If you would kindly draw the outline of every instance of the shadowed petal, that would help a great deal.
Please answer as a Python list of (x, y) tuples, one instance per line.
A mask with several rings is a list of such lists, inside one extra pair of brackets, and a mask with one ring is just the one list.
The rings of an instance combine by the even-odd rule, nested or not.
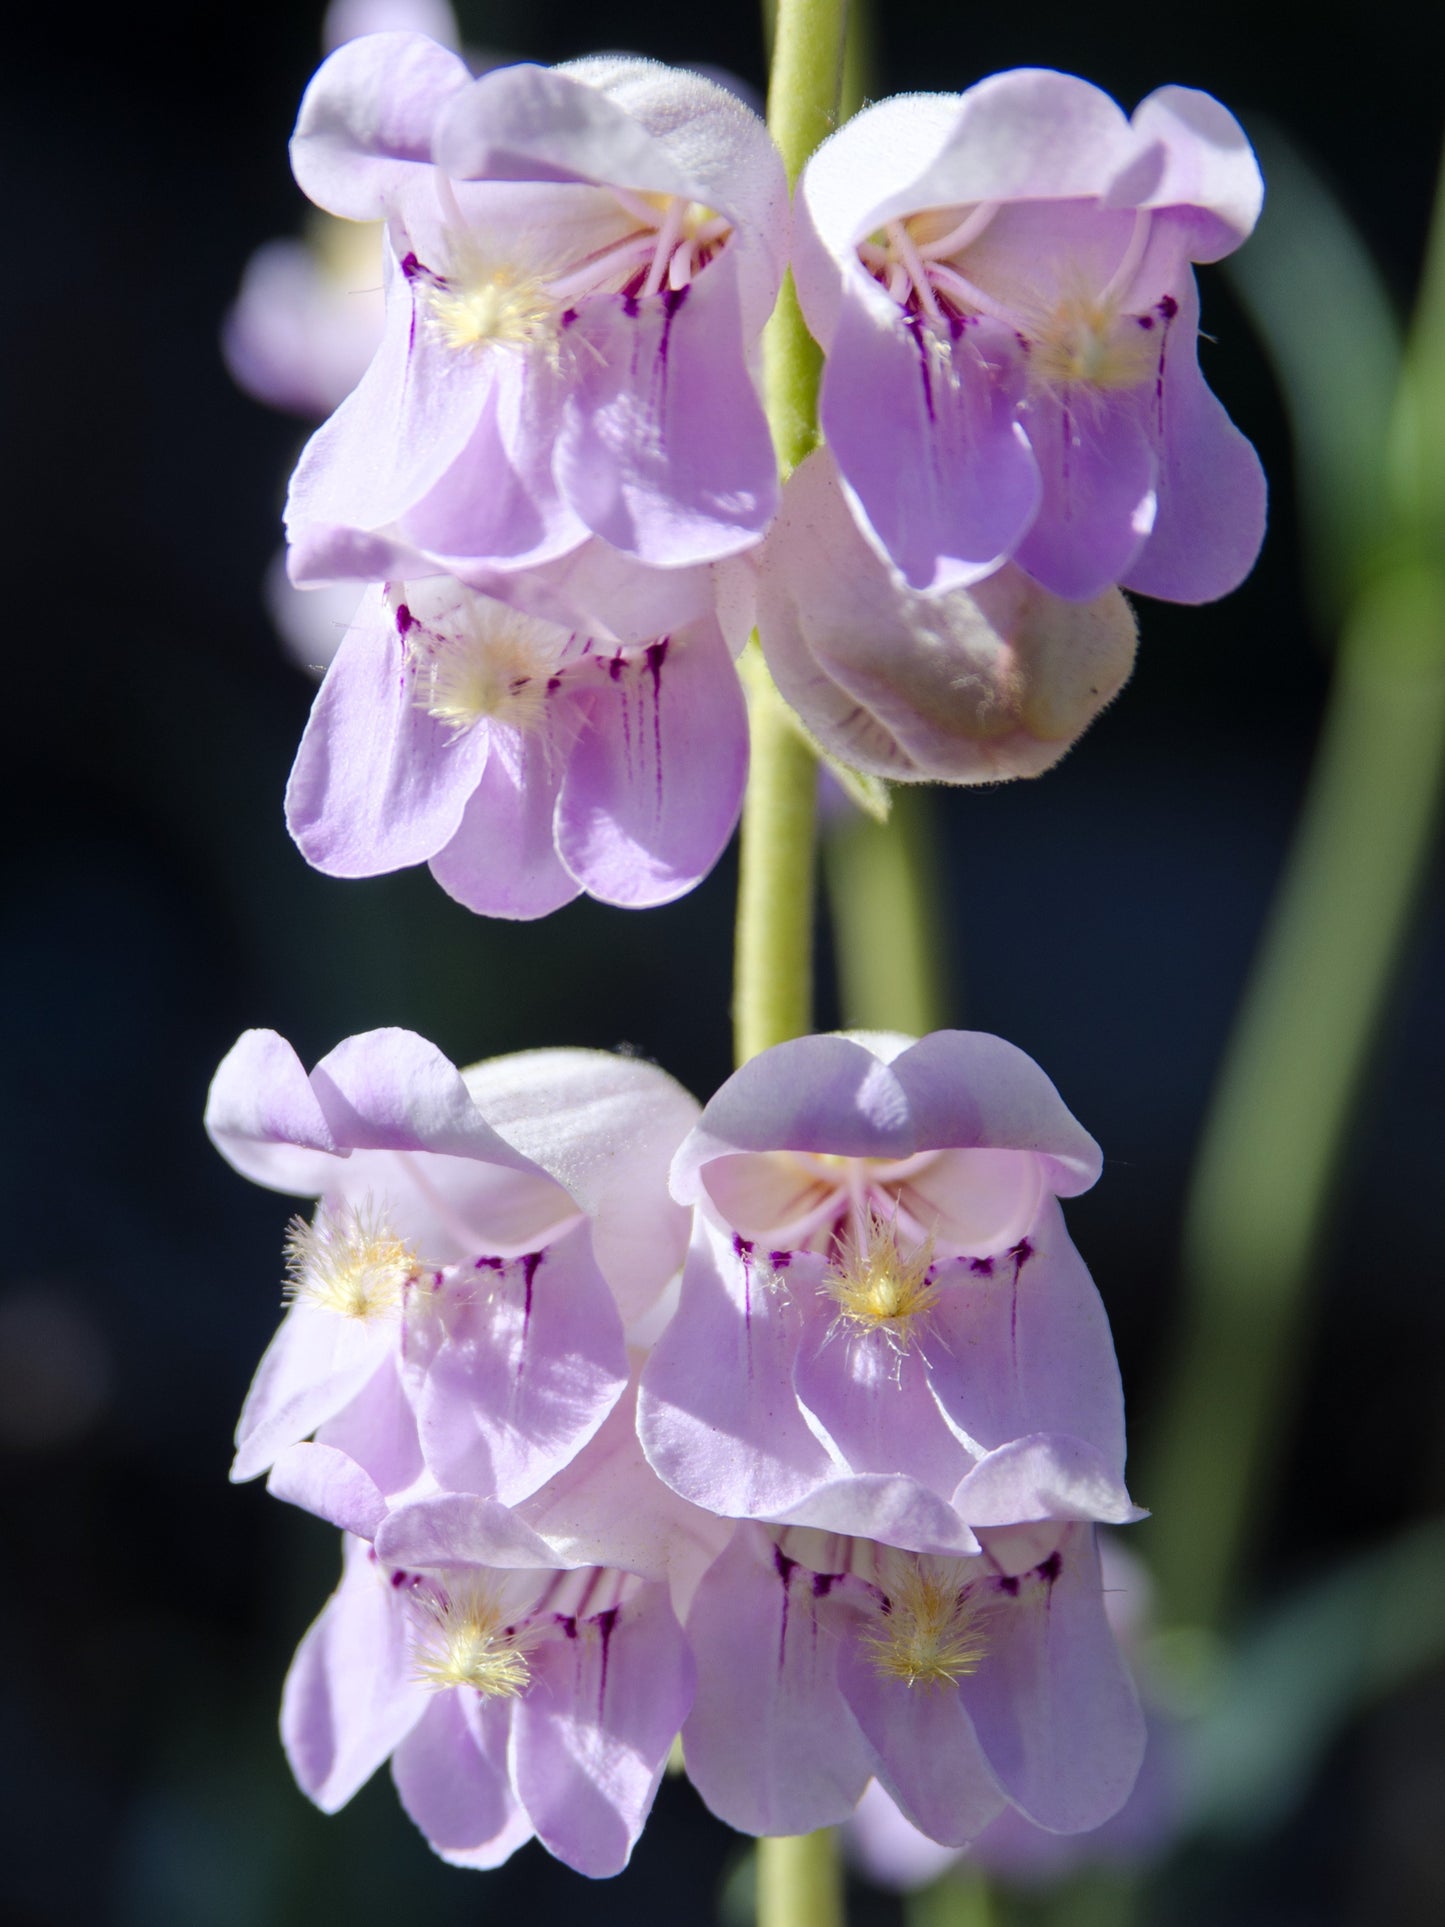
[(559, 486), (578, 515), (611, 546), (652, 566), (673, 567), (728, 556), (753, 545), (765, 531), (777, 502), (776, 464), (762, 409), (746, 366), (735, 277), (725, 253), (686, 288), (637, 301), (604, 295), (583, 300), (566, 336), (576, 356), (575, 379), (568, 394), (554, 463)]
[(417, 1320), (408, 1359), (421, 1446), (431, 1470), (448, 1489), (494, 1496), (509, 1506), (526, 1496), (566, 1465), (598, 1428), (627, 1383), (627, 1364), (620, 1317), (591, 1254), (589, 1229), (583, 1224), (539, 1253), (510, 1261), (478, 1261), (472, 1288), (454, 1283), (432, 1317)]
[(831, 1470), (829, 1457), (803, 1421), (791, 1382), (800, 1319), (785, 1285), (771, 1279), (760, 1254), (734, 1249), (731, 1238), (699, 1217), (684, 1272), (680, 1307), (644, 1366), (639, 1401), (638, 1427), (649, 1462), (667, 1483), (692, 1502), (726, 1515), (779, 1516), (825, 1481)]
[(550, 1852), (580, 1872), (595, 1877), (616, 1873), (626, 1865), (650, 1809), (670, 1747), (692, 1702), (693, 1659), (662, 1586), (645, 1585), (619, 1606), (594, 1618), (566, 1622), (561, 1632), (531, 1650), (532, 1680), (513, 1714), (513, 1769), (517, 1791), (538, 1834)]
[[(901, 1351), (893, 1349), (882, 1332), (858, 1332), (840, 1321), (835, 1325), (823, 1310), (809, 1319), (799, 1345), (794, 1374), (796, 1393), (843, 1464), (855, 1474), (905, 1474), (943, 1496), (949, 1497), (971, 1462), (942, 1419), (928, 1392), (928, 1368), (923, 1354), (933, 1355), (937, 1348), (925, 1334)], [(798, 1270), (805, 1261), (801, 1253), (791, 1269)]]
[(1049, 1199), (1022, 1244), (994, 1259), (941, 1261), (938, 1268), (939, 1294), (933, 1320), (939, 1342), (931, 1350), (931, 1391), (946, 1419), (976, 1451), (986, 1451), (1037, 1432), (1066, 1432), (1087, 1441), (1118, 1478), (1124, 1463), (1124, 1413), (1119, 1373), (1106, 1312), (1087, 1269), (1068, 1236), (1058, 1204)]
[(760, 1835), (799, 1834), (839, 1822), (851, 1811), (872, 1771), (871, 1755), (836, 1680), (840, 1625), (820, 1622), (818, 1608), (830, 1605), (831, 1580), (789, 1560), (763, 1528), (742, 1524), (727, 1549), (704, 1576), (689, 1616), (688, 1631), (698, 1663), (697, 1697), (682, 1737), (689, 1776), (712, 1812), (744, 1832)]
[(281, 1710), (281, 1734), (287, 1757), (301, 1789), (325, 1812), (335, 1812), (351, 1798), (419, 1720), (427, 1708), (427, 1692), (415, 1682), (398, 1605), (387, 1578), (362, 1540), (346, 1539), (342, 1582), (302, 1641), (286, 1679)]
[(392, 1774), (402, 1805), (436, 1852), (451, 1864), (480, 1869), (499, 1866), (533, 1834), (527, 1815), (512, 1794), (504, 1768), (487, 1757), (477, 1746), (463, 1711), (458, 1690), (436, 1694), (421, 1721), (403, 1741), (392, 1759)]
[(417, 704), (413, 677), (385, 589), (369, 588), (319, 691), (285, 793), (287, 825), (308, 861), (328, 874), (345, 877), (371, 876), (423, 861), (449, 842), (483, 770), (489, 739), (485, 729), (456, 735)]
[(1267, 487), (1258, 456), (1206, 384), (1197, 362), (1198, 295), (1192, 274), (1180, 284), (1179, 311), (1170, 328), (1165, 381), (1160, 399), (1162, 438), (1159, 466), (1159, 507), (1152, 535), (1123, 582), (1132, 591), (1187, 603), (1202, 603), (1229, 593), (1250, 572), (1264, 537)]
[(570, 757), (559, 798), (556, 825), (559, 855), (589, 894), (603, 901), (635, 908), (670, 901), (693, 887), (720, 856), (740, 813), (748, 757), (746, 710), (738, 677), (717, 622), (709, 620), (651, 645), (641, 661), (599, 664), (599, 685), (587, 696), (588, 722)]
[(432, 873), (451, 897), (483, 914), (528, 921), (548, 914), (580, 894), (580, 886), (565, 869), (555, 850), (553, 818), (562, 775), (546, 736), (497, 731), (483, 778), (468, 804), (455, 837), (430, 862)]
[(879, 1675), (860, 1639), (845, 1641), (839, 1659), (839, 1684), (877, 1758), (877, 1776), (909, 1821), (932, 1840), (958, 1848), (969, 1845), (1007, 1806), (954, 1685), (912, 1684)]
[(1157, 463), (1144, 422), (1145, 403), (1138, 391), (1118, 396), (1081, 395), (1063, 400), (1041, 393), (1030, 400), (1024, 420), (1043, 483), (1043, 495), (1036, 520), (1014, 552), (1017, 563), (1047, 590), (1073, 600), (1088, 601), (1128, 574), (1155, 524)]
[(1039, 507), (1040, 483), (1034, 456), (1014, 417), (1022, 380), (1016, 345), (1005, 330), (980, 322), (951, 333), (910, 323), (886, 293), (871, 287), (846, 292), (824, 375), (819, 417), (848, 489), (874, 539), (910, 585), (939, 592), (974, 582), (989, 574), (1016, 547)]
[(1035, 1570), (1019, 1576), (1012, 1596), (1002, 1596), (988, 1620), (989, 1648), (986, 1660), (959, 1688), (994, 1773), (1009, 1796), (1031, 1820), (1051, 1831), (1076, 1832), (1094, 1828), (1118, 1810), (1135, 1784), (1146, 1735), (1136, 1693), (1107, 1622), (1093, 1528), (1077, 1524), (1063, 1530), (1055, 1553)]

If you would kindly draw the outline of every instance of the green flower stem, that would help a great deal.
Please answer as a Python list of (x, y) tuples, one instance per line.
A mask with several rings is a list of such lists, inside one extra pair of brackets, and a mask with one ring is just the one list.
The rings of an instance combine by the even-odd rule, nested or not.
[(757, 1881), (757, 1927), (842, 1927), (844, 1912), (842, 1879), (833, 1830), (823, 1830), (812, 1834), (761, 1839), (758, 1844)]
[(842, 81), (847, 11), (846, 0), (777, 0), (767, 102), (767, 124), (785, 163), (790, 189), (814, 150), (836, 127)]
[[(742, 823), (733, 1017), (737, 1062), (811, 1028), (816, 765), (813, 753), (794, 729), (754, 641), (742, 665), (750, 712), (751, 767)], [(780, 0), (775, 20), (768, 123), (782, 154), (791, 187), (811, 151), (835, 124), (842, 76), (845, 0)], [(766, 405), (783, 479), (817, 442), (817, 399), (822, 357), (804, 323), (789, 276), (765, 333), (763, 345)]]
[(816, 762), (810, 749), (796, 731), (754, 639), (739, 664), (748, 696), (751, 764), (741, 826), (733, 1014), (736, 1061), (740, 1064), (772, 1045), (807, 1032), (812, 1024)]
[(895, 788), (888, 823), (879, 824), (858, 813), (826, 833), (823, 862), (835, 945), (843, 1021), (852, 1028), (896, 1030), (920, 1037), (948, 1022), (947, 989), (951, 976), (941, 915), (942, 886), (935, 844), (934, 799), (926, 789), (912, 785)]
[[(751, 766), (742, 823), (734, 1001), (735, 1044), (738, 1061), (811, 1028), (814, 816), (817, 770), (812, 752), (796, 733), (754, 640), (742, 663), (750, 710)], [(835, 125), (842, 74), (845, 0), (779, 0), (774, 29), (767, 121), (785, 161), (790, 188), (810, 153)], [(765, 395), (781, 475), (785, 479), (817, 440), (817, 398), (822, 356), (805, 327), (789, 277), (763, 339)], [(758, 1850), (757, 1927), (843, 1927), (842, 1878), (833, 1834), (827, 1832), (761, 1841)]]

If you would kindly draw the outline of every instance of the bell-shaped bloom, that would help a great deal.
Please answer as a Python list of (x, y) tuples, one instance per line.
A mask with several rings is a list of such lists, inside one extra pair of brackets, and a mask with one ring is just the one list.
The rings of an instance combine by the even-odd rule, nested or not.
[(1122, 686), (1133, 667), (1136, 637), (1134, 617), (1117, 588), (1081, 604), (1054, 596), (1011, 563), (973, 586), (930, 595), (912, 589), (864, 538), (851, 514), (829, 451), (817, 450), (791, 475), (758, 564), (759, 637), (776, 685), (823, 747), (843, 762), (888, 780), (976, 783), (1037, 774), (1054, 765)]
[(374, 1544), (348, 1536), (342, 1583), (298, 1648), (283, 1695), (282, 1736), (297, 1781), (323, 1811), (337, 1811), (388, 1757), (401, 1802), (438, 1854), (456, 1865), (481, 1868), (498, 1865), (534, 1833), (554, 1855), (586, 1875), (610, 1875), (624, 1867), (649, 1811), (668, 1753), (692, 1701), (694, 1666), (673, 1605), (672, 1574), (579, 1564), (497, 1502), (448, 1494), (397, 1506), (378, 1523)]
[[(205, 1119), (214, 1143), (240, 1172), (271, 1188), (319, 1200), (313, 1219), (293, 1218), (287, 1243), (287, 1314), (259, 1367), (240, 1420), (233, 1478), (248, 1479), (274, 1466), (282, 1495), (362, 1532), (384, 1498), (426, 1482), (511, 1502), (538, 1490), (596, 1434), (628, 1386), (625, 1328), (648, 1313), (681, 1260), (687, 1218), (665, 1193), (666, 1163), (697, 1107), (665, 1074), (637, 1061), (577, 1050), (526, 1053), (458, 1072), (436, 1048), (408, 1031), (381, 1030), (348, 1039), (307, 1074), (290, 1046), (272, 1031), (245, 1032), (214, 1077)], [(294, 1448), (314, 1433), (321, 1451), (296, 1459)]]
[[(1178, 1830), (1182, 1812), (1179, 1781), (1177, 1719), (1152, 1706), (1139, 1675), (1139, 1643), (1149, 1628), (1149, 1574), (1113, 1535), (1105, 1533), (1099, 1543), (1104, 1611), (1123, 1657), (1143, 1692), (1147, 1744), (1138, 1776), (1123, 1806), (1094, 1829), (1072, 1834), (1047, 1831), (1010, 1805), (967, 1849), (969, 1863), (1013, 1887), (1039, 1888), (1067, 1878), (1085, 1864), (1140, 1865), (1161, 1855)], [(870, 1783), (848, 1823), (845, 1837), (850, 1859), (881, 1887), (907, 1891), (932, 1883), (958, 1862), (959, 1853), (921, 1834), (903, 1815), (878, 1781)]]
[(380, 34), (341, 47), (319, 70), (304, 98), (291, 152), (298, 183), (319, 206), (343, 218), (386, 222), (386, 317), (381, 347), (358, 388), (310, 442), (293, 479), (287, 517), (296, 580), (378, 579), (445, 571), (486, 589), (499, 571), (531, 571), (597, 551), (603, 573), (618, 560), (676, 571), (740, 552), (757, 541), (776, 506), (773, 452), (748, 361), (775, 297), (787, 251), (787, 197), (781, 162), (762, 123), (728, 90), (699, 76), (640, 60), (598, 57), (550, 70), (519, 64), (472, 79), (461, 59), (421, 36)]
[(1191, 263), (1216, 261), (1249, 235), (1263, 194), (1255, 158), (1236, 120), (1210, 96), (1177, 86), (1157, 90), (1127, 119), (1111, 99), (1082, 80), (1046, 70), (1020, 70), (992, 76), (961, 95), (900, 96), (863, 110), (821, 147), (800, 179), (794, 271), (806, 319), (827, 352), (820, 417), (862, 528), (914, 588), (942, 590), (977, 581), (1010, 557), (1055, 595), (1088, 602), (1113, 583), (1167, 599), (1198, 603), (1229, 591), (1249, 572), (1263, 534), (1265, 489), (1257, 458), (1205, 384), (1196, 361), (1198, 307)]
[(982, 1033), (940, 1031), (919, 1041), (875, 1035), (806, 1037), (753, 1058), (714, 1097), (673, 1161), (673, 1195), (697, 1208), (678, 1308), (644, 1369), (638, 1423), (650, 1463), (683, 1497), (724, 1515), (804, 1524), (926, 1551), (977, 1552), (976, 1529), (1058, 1518), (1124, 1522), (1139, 1516), (1125, 1492), (1122, 1395), (1106, 1314), (1065, 1228), (1057, 1199), (1087, 1189), (1099, 1171), (1099, 1150), (1034, 1063), (1011, 1045)]
[(711, 614), (642, 645), (606, 643), (478, 595), (446, 577), (369, 589), (318, 694), (287, 790), (287, 823), (307, 859), (332, 876), (367, 876), (426, 861), (445, 890), (476, 912), (515, 919), (543, 916), (584, 891), (613, 904), (638, 907), (669, 901), (693, 887), (715, 862), (738, 819), (747, 767), (747, 717), (739, 681), (718, 621)]
[(730, 1824), (755, 1834), (797, 1834), (843, 1820), (875, 1775), (906, 1817), (928, 1838), (956, 1848), (971, 1842), (1011, 1806), (1042, 1827), (1069, 1833), (1096, 1826), (1122, 1805), (1137, 1774), (1144, 1735), (1136, 1695), (1106, 1620), (1092, 1526), (1069, 1524), (988, 1531), (971, 1558), (924, 1556), (830, 1533), (743, 1523), (699, 1584), (686, 1625), (698, 1666), (697, 1699), (682, 1736), (688, 1772), (707, 1804)]

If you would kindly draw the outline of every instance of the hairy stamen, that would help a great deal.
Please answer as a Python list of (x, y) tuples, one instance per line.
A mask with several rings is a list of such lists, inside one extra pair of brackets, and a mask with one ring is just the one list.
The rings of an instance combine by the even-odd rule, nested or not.
[(957, 1685), (960, 1679), (977, 1671), (989, 1648), (980, 1624), (982, 1609), (967, 1587), (960, 1589), (953, 1580), (942, 1578), (916, 1561), (908, 1562), (888, 1592), (884, 1614), (875, 1630), (863, 1636), (871, 1663), (880, 1676), (934, 1689)]
[(411, 1595), (417, 1618), (413, 1665), (419, 1682), (435, 1690), (466, 1686), (489, 1699), (521, 1696), (531, 1681), (531, 1669), (526, 1655), (527, 1629), (507, 1625), (494, 1589), (481, 1580), (466, 1577), (447, 1589), (434, 1582), (420, 1584)]
[(932, 1274), (933, 1253), (931, 1240), (907, 1252), (899, 1244), (896, 1222), (885, 1218), (870, 1203), (861, 1219), (839, 1236), (835, 1255), (824, 1275), (823, 1288), (838, 1307), (837, 1322), (863, 1332), (881, 1332), (896, 1349), (904, 1351), (913, 1340), (918, 1325), (929, 1317), (938, 1303), (939, 1287)]
[(333, 1209), (322, 1205), (311, 1223), (297, 1215), (287, 1230), (285, 1295), (289, 1301), (303, 1301), (345, 1317), (366, 1321), (398, 1313), (405, 1288), (422, 1270), (418, 1258), (369, 1203), (358, 1206), (347, 1203)]

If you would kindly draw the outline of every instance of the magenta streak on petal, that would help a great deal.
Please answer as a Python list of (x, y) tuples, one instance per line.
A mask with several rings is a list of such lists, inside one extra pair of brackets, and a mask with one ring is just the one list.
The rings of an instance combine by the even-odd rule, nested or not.
[(395, 620), (398, 634), (405, 637), (416, 620), (407, 604), (401, 603), (397, 605)]
[(783, 1599), (780, 1626), (778, 1661), (779, 1673), (784, 1669), (790, 1604), (790, 1586), (792, 1574), (797, 1564), (783, 1553), (781, 1547), (774, 1545), (774, 1565), (783, 1586)]
[(992, 1276), (994, 1268), (994, 1261), (992, 1257), (976, 1257), (968, 1260), (971, 1271), (976, 1275), (987, 1277)]
[(600, 1637), (601, 1647), (599, 1673), (598, 1712), (600, 1723), (605, 1706), (610, 1641), (618, 1617), (619, 1607), (613, 1606), (598, 1614), (595, 1621)]
[(936, 412), (933, 394), (927, 342), (925, 338), (925, 325), (919, 317), (909, 315), (908, 322), (919, 357), (920, 371), (925, 405), (930, 423), (936, 423)]
[[(543, 1261), (545, 1254), (541, 1250), (523, 1256), (521, 1262), (524, 1284), (524, 1306), (523, 1337), (525, 1341), (532, 1308), (533, 1282), (537, 1271)], [(520, 1377), (521, 1364), (519, 1360), (518, 1373)]]
[(1165, 295), (1157, 305), (1157, 310), (1164, 322), (1156, 374), (1156, 384), (1157, 432), (1161, 442), (1164, 434), (1164, 402), (1166, 363), (1170, 326), (1178, 310), (1178, 303), (1172, 295)]
[[(745, 1300), (744, 1308), (745, 1328), (750, 1337), (751, 1316), (751, 1286), (752, 1282), (751, 1263), (754, 1246), (752, 1242), (744, 1238), (739, 1234), (735, 1234), (733, 1240), (734, 1251), (741, 1261), (743, 1267)], [(749, 1346), (749, 1379), (752, 1375), (751, 1360), (751, 1350)]]
[(779, 1270), (786, 1269), (791, 1262), (793, 1254), (789, 1249), (769, 1252), (769, 1261), (773, 1268)]
[(653, 720), (653, 732), (657, 803), (660, 816), (662, 810), (663, 770), (661, 750), (660, 699), (660, 679), (662, 665), (667, 655), (670, 639), (665, 637), (648, 645), (645, 654), (645, 661), (652, 678), (654, 715)]
[(1014, 1260), (1014, 1270), (1011, 1285), (1011, 1344), (1016, 1379), (1018, 1370), (1017, 1337), (1018, 1289), (1022, 1266), (1033, 1254), (1033, 1247), (1025, 1236), (1006, 1254)]

